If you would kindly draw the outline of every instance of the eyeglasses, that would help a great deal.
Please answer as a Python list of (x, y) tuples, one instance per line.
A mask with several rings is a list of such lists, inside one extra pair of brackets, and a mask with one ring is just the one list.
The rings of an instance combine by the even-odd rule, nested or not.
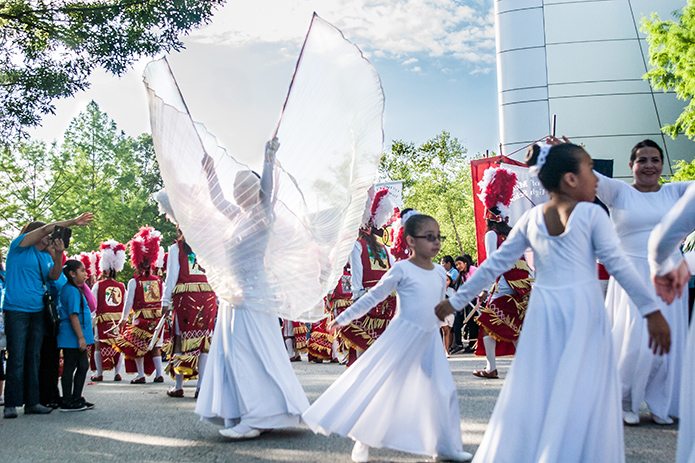
[(425, 239), (429, 242), (434, 242), (437, 240), (441, 241), (439, 242), (444, 242), (446, 238), (446, 236), (440, 235), (436, 235), (429, 233), (431, 234), (416, 236), (418, 235), (412, 235), (413, 238), (421, 238)]

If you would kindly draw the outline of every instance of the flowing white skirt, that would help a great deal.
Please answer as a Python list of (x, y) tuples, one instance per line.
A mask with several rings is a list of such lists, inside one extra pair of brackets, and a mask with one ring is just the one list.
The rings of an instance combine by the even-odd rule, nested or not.
[[(612, 319), (612, 333), (618, 364), (619, 375), (622, 387), (623, 410), (638, 412), (642, 402), (646, 402), (651, 412), (662, 418), (679, 416), (679, 403), (682, 361), (687, 334), (688, 319), (687, 310), (687, 287), (682, 296), (669, 305), (663, 304), (659, 307), (671, 330), (671, 348), (669, 354), (662, 356), (654, 355), (648, 346), (649, 342), (646, 320), (639, 312), (622, 287), (611, 276), (606, 301), (607, 313)], [(648, 276), (650, 272), (647, 260), (629, 257), (639, 274)], [(652, 284), (647, 279), (644, 284)]]
[(681, 395), (680, 408), (680, 414), (676, 463), (695, 463), (695, 351), (695, 323), (691, 324), (684, 356), (681, 387), (685, 393)]
[(455, 385), (437, 326), (425, 331), (401, 317), (393, 319), (385, 331), (371, 347), (317, 399), (301, 418), (315, 432), (327, 435), (334, 433), (354, 439), (374, 448), (387, 448), (421, 455), (452, 454), (463, 451), (460, 427), (459, 403)]
[(306, 396), (290, 364), (282, 337), (278, 318), (268, 313), (233, 307), (223, 300), (219, 307), (215, 330), (195, 411), (205, 420), (229, 427), (241, 421), (253, 428), (266, 429), (295, 426), (299, 423), (301, 415), (309, 406)]
[(536, 284), (533, 289), (513, 363), (508, 373), (481, 444), (474, 458), (474, 463), (565, 463), (624, 462), (624, 446), (619, 384), (609, 327), (603, 304), (603, 296), (597, 280), (561, 288), (546, 288)]

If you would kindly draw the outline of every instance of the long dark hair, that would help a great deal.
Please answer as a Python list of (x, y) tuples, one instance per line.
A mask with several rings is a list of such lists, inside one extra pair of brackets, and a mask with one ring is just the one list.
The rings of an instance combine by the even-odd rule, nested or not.
[(385, 269), (388, 267), (387, 263), (383, 261), (382, 256), (381, 257), (383, 247), (377, 242), (376, 234), (377, 230), (373, 228), (369, 230), (360, 230), (360, 236), (367, 244), (373, 258), (378, 263), (381, 268)]

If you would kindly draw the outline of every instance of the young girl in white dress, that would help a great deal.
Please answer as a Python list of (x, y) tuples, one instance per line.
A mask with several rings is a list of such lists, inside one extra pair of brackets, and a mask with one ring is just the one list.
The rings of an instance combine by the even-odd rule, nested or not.
[(314, 432), (329, 435), (333, 432), (356, 440), (352, 455), (353, 462), (368, 462), (369, 447), (379, 448), (383, 447), (416, 454), (432, 456), (442, 461), (468, 461), (473, 455), (463, 451), (461, 435), (458, 396), (439, 331), (440, 323), (433, 311), (435, 304), (445, 296), (446, 270), (432, 261), (442, 247), (438, 224), (433, 218), (413, 212), (403, 218), (405, 239), (413, 254), (409, 259), (397, 262), (376, 285), (329, 325), (330, 329), (338, 328), (361, 316), (396, 289), (397, 293), (397, 307), (395, 316), (385, 331), (371, 347), (322, 394), (301, 417)]
[(667, 352), (670, 345), (670, 333), (659, 307), (653, 287), (645, 285), (621, 250), (607, 214), (594, 203), (597, 181), (589, 155), (578, 145), (564, 144), (549, 148), (536, 146), (528, 153), (527, 164), (535, 166), (540, 181), (550, 194), (551, 200), (530, 210), (521, 217), (502, 246), (485, 261), (452, 299), (441, 301), (436, 310), (441, 319), (455, 308), (459, 310), (500, 274), (510, 268), (527, 247), (533, 248), (536, 267), (536, 278), (516, 353), (474, 462), (517, 463), (559, 462), (572, 463), (605, 461), (615, 463), (624, 462), (624, 452), (620, 388), (610, 331), (596, 269), (597, 257), (628, 292), (646, 320), (654, 351)]

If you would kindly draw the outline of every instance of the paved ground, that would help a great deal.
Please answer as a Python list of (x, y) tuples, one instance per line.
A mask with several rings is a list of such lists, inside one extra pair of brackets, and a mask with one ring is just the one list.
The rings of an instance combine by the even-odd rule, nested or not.
[[(329, 438), (314, 435), (305, 426), (268, 433), (253, 441), (229, 442), (219, 435), (217, 427), (199, 421), (193, 411), (195, 382), (185, 385), (186, 398), (180, 399), (167, 398), (165, 391), (172, 383), (168, 378), (165, 384), (130, 385), (127, 381), (116, 383), (107, 381), (86, 386), (85, 398), (97, 405), (94, 410), (77, 413), (53, 413), (47, 416), (24, 416), (11, 420), (0, 419), (0, 460), (7, 463), (57, 461), (64, 463), (101, 462), (289, 462), (315, 462), (348, 463), (352, 444), (349, 439), (333, 436)], [(461, 429), (465, 449), (473, 453), (480, 442), (509, 364), (509, 359), (499, 362), (502, 380), (483, 380), (473, 377), (469, 372), (485, 363), (471, 355), (455, 355), (450, 361), (459, 393), (462, 422)], [(641, 426), (625, 429), (627, 463), (672, 463), (675, 459), (677, 426), (659, 426), (652, 424), (643, 410)], [(311, 402), (344, 370), (342, 365), (320, 364), (294, 363), (296, 372)], [(395, 451), (377, 449), (370, 452), (371, 462), (418, 462), (426, 459)]]

